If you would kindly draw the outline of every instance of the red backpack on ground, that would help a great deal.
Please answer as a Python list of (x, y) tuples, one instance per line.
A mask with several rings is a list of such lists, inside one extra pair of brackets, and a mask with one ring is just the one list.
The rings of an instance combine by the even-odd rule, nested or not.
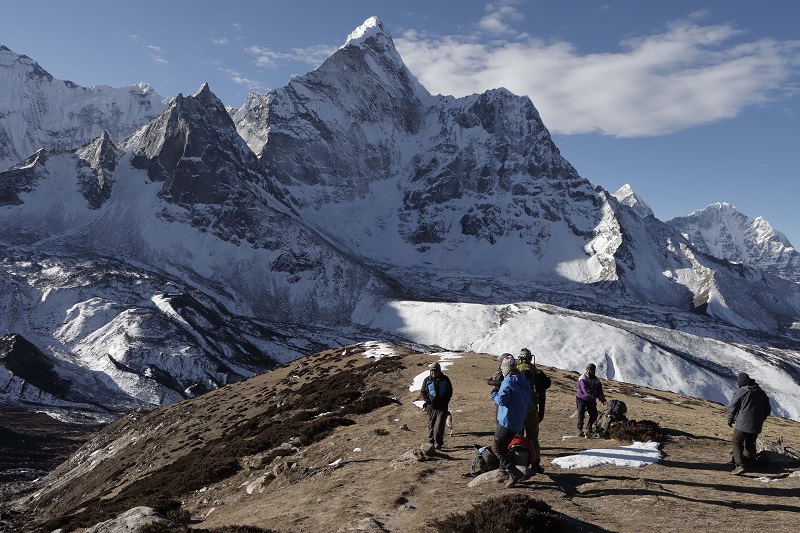
[(536, 463), (538, 459), (535, 448), (534, 443), (527, 438), (517, 435), (512, 440), (508, 447), (514, 458), (514, 463), (520, 466), (528, 466)]

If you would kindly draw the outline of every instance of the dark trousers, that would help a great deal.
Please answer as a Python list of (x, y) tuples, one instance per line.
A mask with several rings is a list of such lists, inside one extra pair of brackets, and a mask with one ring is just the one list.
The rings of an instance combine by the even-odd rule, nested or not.
[(447, 416), (449, 411), (446, 409), (436, 409), (428, 405), (427, 414), (428, 412), (428, 442), (442, 447), (444, 436)]
[(541, 457), (541, 449), (539, 441), (539, 421), (540, 421), (537, 403), (533, 403), (526, 417), (524, 430), (526, 438), (534, 443), (534, 447), (536, 452), (536, 460), (531, 463), (538, 465)]
[(582, 432), (584, 422), (585, 414), (588, 410), (589, 417), (587, 430), (590, 430), (595, 421), (597, 420), (598, 416), (596, 401), (592, 400), (590, 401), (582, 400), (576, 397), (576, 403), (578, 415), (577, 429)]
[(736, 465), (746, 467), (754, 464), (756, 457), (756, 447), (755, 445), (758, 433), (747, 433), (734, 429), (732, 440), (734, 461)]
[(491, 448), (493, 452), (499, 460), (500, 464), (500, 468), (507, 470), (513, 465), (513, 458), (508, 449), (509, 444), (510, 444), (517, 432), (511, 430), (498, 423)]
[(544, 417), (546, 400), (546, 395), (543, 393), (538, 395), (538, 411), (539, 421), (541, 422), (542, 421)]

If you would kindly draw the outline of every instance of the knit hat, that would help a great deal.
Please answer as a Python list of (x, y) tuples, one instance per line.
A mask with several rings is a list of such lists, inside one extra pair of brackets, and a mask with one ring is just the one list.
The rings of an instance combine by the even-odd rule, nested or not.
[(431, 364), (429, 366), (430, 370), (441, 371), (441, 365), (437, 362), (435, 362)]
[(591, 370), (595, 371), (596, 369), (596, 365), (592, 363), (590, 363), (586, 366), (586, 370)]
[(741, 387), (749, 384), (751, 379), (749, 375), (744, 372), (742, 372), (738, 374), (736, 382), (737, 382), (737, 386)]
[(513, 357), (509, 354), (503, 354), (509, 356), (504, 358), (503, 359), (501, 355), (502, 361), (500, 367), (503, 376), (507, 376), (511, 371), (516, 369), (516, 363)]

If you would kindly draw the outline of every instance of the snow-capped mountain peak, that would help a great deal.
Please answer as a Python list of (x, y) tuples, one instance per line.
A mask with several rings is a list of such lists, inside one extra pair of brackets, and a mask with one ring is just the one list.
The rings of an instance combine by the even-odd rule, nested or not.
[(372, 16), (352, 32), (348, 36), (345, 43), (342, 47), (343, 48), (349, 45), (357, 46), (362, 44), (370, 38), (374, 38), (376, 42), (384, 46), (389, 45), (393, 46), (393, 42), (390, 34), (381, 21), (376, 16)]
[(772, 273), (795, 282), (800, 281), (800, 254), (782, 233), (778, 232), (762, 217), (749, 217), (729, 203), (719, 202), (710, 205), (687, 216), (670, 219), (667, 223), (678, 230), (698, 249), (715, 257), (736, 263), (740, 263)]
[(622, 204), (631, 207), (637, 215), (643, 218), (655, 215), (649, 205), (636, 193), (630, 185), (626, 183), (612, 195)]
[(158, 116), (166, 108), (166, 101), (147, 84), (141, 83), (121, 88), (102, 86), (86, 88), (69, 81), (58, 80), (27, 56), (15, 53), (5, 46), (0, 46), (0, 77), (4, 97), (0, 99), (0, 171), (8, 168), (44, 146), (49, 150), (73, 150), (94, 139), (106, 131), (115, 142), (119, 142), (140, 127)]

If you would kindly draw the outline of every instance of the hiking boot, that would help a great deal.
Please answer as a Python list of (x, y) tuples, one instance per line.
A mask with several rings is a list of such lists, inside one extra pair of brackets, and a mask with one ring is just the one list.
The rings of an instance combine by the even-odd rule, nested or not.
[(586, 437), (586, 433), (585, 435), (584, 431), (580, 430), (578, 434), (578, 437)]
[(438, 444), (434, 447), (438, 450), (441, 450), (443, 446), (443, 444)]
[(731, 474), (736, 475), (741, 475), (745, 473), (746, 471), (746, 469), (742, 466), (737, 466), (731, 473)]
[(533, 468), (534, 472), (540, 474), (544, 474), (545, 470), (544, 469), (541, 465), (537, 463)]
[(509, 479), (505, 484), (505, 488), (510, 488), (514, 487), (517, 483), (519, 481), (524, 477), (524, 474), (518, 470), (515, 466), (511, 466), (506, 469), (507, 474), (508, 472)]

